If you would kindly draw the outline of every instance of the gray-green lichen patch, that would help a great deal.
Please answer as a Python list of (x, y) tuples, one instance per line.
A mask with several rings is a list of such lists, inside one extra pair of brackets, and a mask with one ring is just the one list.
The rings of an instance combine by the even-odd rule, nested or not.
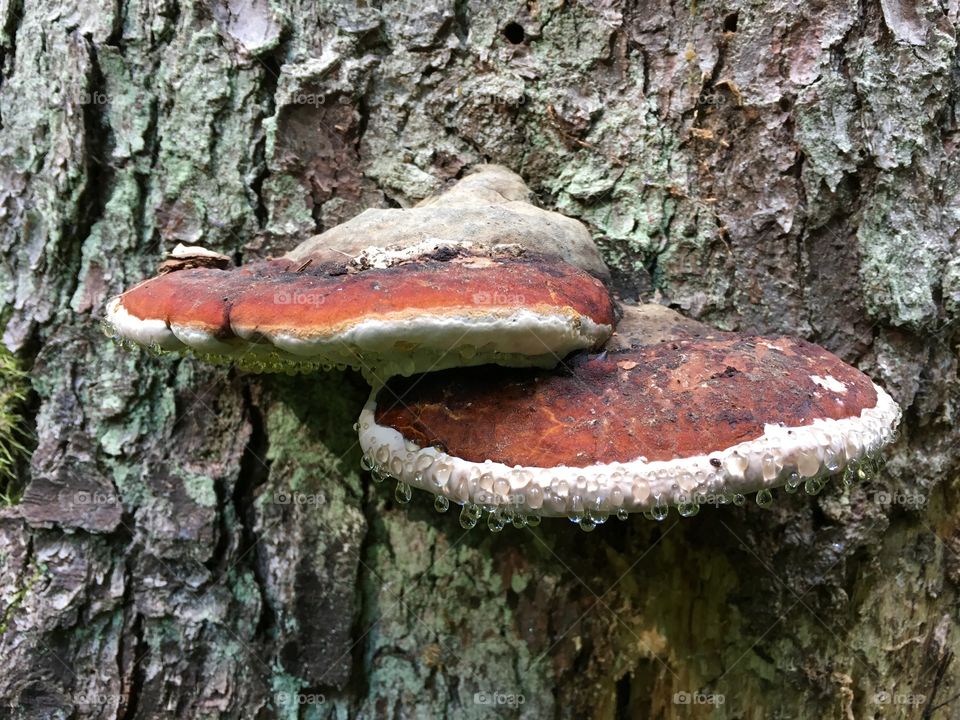
[(874, 317), (886, 319), (893, 325), (920, 327), (928, 325), (937, 318), (941, 275), (949, 258), (949, 231), (945, 220), (955, 229), (960, 228), (956, 219), (948, 220), (936, 206), (904, 203), (901, 183), (905, 178), (880, 183), (865, 205), (863, 219), (857, 233), (861, 258), (860, 277), (868, 308)]

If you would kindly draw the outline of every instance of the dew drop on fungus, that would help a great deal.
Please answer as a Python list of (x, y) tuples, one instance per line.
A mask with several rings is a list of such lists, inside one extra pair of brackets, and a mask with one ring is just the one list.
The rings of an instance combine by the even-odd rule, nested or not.
[(761, 461), (761, 467), (763, 479), (768, 482), (774, 480), (779, 473), (780, 469), (776, 460), (772, 454), (765, 454)]
[(744, 495), (740, 493), (735, 493), (732, 501), (735, 506), (744, 506), (746, 499)]
[(677, 508), (679, 514), (684, 517), (692, 517), (699, 513), (699, 505), (693, 502), (681, 502)]
[(763, 507), (767, 507), (772, 503), (773, 499), (772, 492), (768, 489), (762, 489), (756, 493), (756, 502), (759, 506)]
[(449, 508), (450, 503), (447, 497), (441, 495), (437, 495), (435, 499), (434, 506), (436, 511), (441, 513), (445, 513)]
[(789, 472), (785, 487), (786, 492), (791, 493), (796, 493), (802, 481), (800, 474), (796, 470)]
[(616, 515), (618, 519), (622, 521), (626, 521), (629, 517), (628, 511), (624, 508), (620, 507), (617, 511)]
[(526, 517), (526, 522), (527, 526), (531, 527), (535, 527), (540, 525), (541, 521), (541, 517), (538, 515), (531, 515)]
[(472, 505), (466, 504), (462, 507), (459, 517), (460, 526), (467, 530), (474, 528), (477, 523), (477, 518), (471, 509)]
[(395, 477), (400, 477), (403, 472), (403, 464), (402, 460), (398, 457), (393, 457), (391, 460), (389, 465), (391, 474)]
[(452, 467), (450, 464), (441, 462), (442, 463), (437, 463), (434, 469), (435, 475), (435, 481), (442, 486), (448, 482), (452, 471)]
[(832, 448), (828, 448), (825, 452), (825, 457), (824, 462), (828, 472), (835, 473), (840, 469), (841, 465), (840, 458), (837, 452)]
[(375, 483), (382, 483), (388, 476), (379, 465), (374, 465), (371, 471), (371, 477)]
[(498, 510), (489, 513), (487, 520), (488, 529), (492, 532), (499, 532), (503, 530), (505, 523), (502, 515)]
[(596, 528), (597, 524), (591, 517), (585, 516), (580, 520), (578, 524), (581, 530), (585, 532), (592, 532)]
[(663, 502), (661, 497), (657, 495), (655, 504), (651, 511), (653, 519), (659, 522), (664, 520), (668, 517), (669, 511), (669, 505)]
[(402, 481), (398, 481), (395, 490), (395, 499), (397, 503), (404, 504), (409, 503), (412, 497), (412, 490), (410, 486)]
[(804, 484), (804, 490), (807, 495), (816, 495), (824, 488), (824, 481), (817, 475), (806, 480)]
[(850, 487), (855, 483), (858, 478), (858, 468), (859, 464), (856, 459), (852, 459), (848, 463), (843, 472), (843, 481), (845, 486)]
[(369, 471), (373, 469), (374, 465), (372, 458), (368, 455), (364, 454), (361, 458), (360, 465), (363, 471)]

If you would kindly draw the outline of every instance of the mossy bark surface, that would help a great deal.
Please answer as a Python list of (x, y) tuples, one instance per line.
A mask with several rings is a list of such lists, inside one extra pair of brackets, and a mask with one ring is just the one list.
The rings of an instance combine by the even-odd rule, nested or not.
[[(0, 509), (0, 716), (20, 718), (216, 718), (473, 717), (952, 718), (960, 716), (958, 661), (960, 413), (960, 209), (958, 4), (875, 0), (669, 3), (285, 0), (0, 0), (0, 313), (4, 343), (30, 372), (32, 394), (25, 406), (32, 451), (22, 499)], [(820, 343), (883, 383), (905, 410), (904, 430), (879, 478), (848, 490), (832, 485), (816, 497), (778, 493), (773, 507), (706, 508), (693, 519), (611, 521), (588, 536), (558, 520), (529, 531), (463, 532), (453, 511), (440, 516), (422, 493), (404, 507), (361, 471), (352, 425), (367, 394), (360, 376), (260, 377), (116, 348), (97, 327), (107, 298), (151, 273), (166, 250), (183, 241), (249, 260), (280, 252), (366, 208), (412, 205), (481, 160), (502, 163), (522, 174), (544, 205), (586, 221), (604, 253), (621, 297), (657, 300), (724, 329), (801, 336)]]

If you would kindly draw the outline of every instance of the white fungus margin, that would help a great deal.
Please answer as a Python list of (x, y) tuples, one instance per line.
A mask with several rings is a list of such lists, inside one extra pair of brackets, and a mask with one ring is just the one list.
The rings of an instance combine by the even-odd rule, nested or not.
[(404, 438), (398, 430), (375, 423), (377, 388), (373, 391), (362, 412), (357, 427), (366, 465), (378, 473), (460, 504), (492, 511), (507, 508), (511, 513), (526, 516), (565, 516), (580, 520), (646, 511), (656, 517), (665, 516), (669, 506), (678, 506), (682, 514), (693, 514), (700, 505), (743, 501), (742, 495), (788, 485), (795, 489), (799, 483), (852, 468), (892, 440), (901, 416), (899, 405), (876, 384), (877, 405), (863, 410), (858, 417), (814, 420), (810, 425), (794, 427), (767, 424), (761, 436), (717, 452), (665, 461), (648, 461), (642, 457), (630, 462), (588, 465), (584, 467), (514, 467), (490, 461), (476, 463), (452, 456), (438, 448), (420, 446)]

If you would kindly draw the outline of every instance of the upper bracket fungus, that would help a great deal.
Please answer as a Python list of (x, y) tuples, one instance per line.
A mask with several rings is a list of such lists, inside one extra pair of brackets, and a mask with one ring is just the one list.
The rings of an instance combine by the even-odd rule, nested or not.
[(343, 262), (359, 255), (370, 247), (400, 249), (425, 244), (458, 244), (467, 239), (477, 252), (506, 244), (516, 244), (528, 251), (558, 257), (602, 280), (609, 279), (609, 272), (587, 228), (577, 220), (537, 207), (530, 202), (530, 191), (519, 175), (499, 165), (480, 165), (444, 193), (426, 199), (409, 209), (368, 209), (350, 220), (306, 241), (284, 256), (296, 262)]
[(550, 367), (571, 351), (600, 346), (609, 337), (615, 322), (615, 308), (602, 281), (558, 256), (573, 259), (599, 274), (599, 256), (585, 228), (574, 220), (533, 207), (526, 200), (527, 189), (517, 175), (496, 166), (487, 166), (431, 202), (411, 210), (374, 210), (307, 242), (283, 258), (250, 263), (239, 268), (223, 266), (224, 257), (198, 248), (177, 248), (161, 274), (109, 301), (106, 322), (120, 337), (164, 351), (193, 351), (204, 359), (258, 371), (306, 371), (338, 365), (359, 367), (374, 384), (392, 375), (492, 362), (504, 365)]
[(462, 522), (470, 527), (486, 509), (492, 530), (540, 516), (568, 516), (588, 531), (611, 515), (643, 511), (661, 520), (673, 505), (684, 515), (694, 515), (702, 504), (742, 503), (744, 493), (756, 492), (758, 504), (769, 502), (771, 487), (819, 491), (825, 477), (843, 471), (849, 475), (866, 471), (866, 461), (891, 439), (901, 414), (894, 400), (867, 377), (820, 347), (800, 340), (719, 333), (681, 318), (673, 322), (661, 312), (627, 308), (626, 330), (601, 354), (579, 353), (555, 370), (507, 370), (493, 367), (436, 373), (411, 380), (397, 380), (373, 392), (360, 417), (359, 432), (366, 463), (380, 476), (394, 476), (403, 484), (418, 487), (463, 505)]

